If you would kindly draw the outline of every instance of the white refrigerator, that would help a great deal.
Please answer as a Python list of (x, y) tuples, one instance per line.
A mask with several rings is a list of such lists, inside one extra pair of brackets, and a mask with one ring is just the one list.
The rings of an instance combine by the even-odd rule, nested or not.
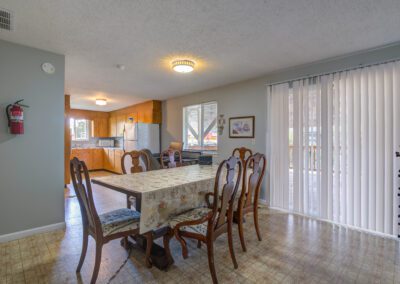
[(124, 150), (127, 151), (146, 149), (149, 149), (153, 153), (160, 153), (160, 125), (158, 124), (137, 123), (131, 122), (125, 123), (124, 138)]

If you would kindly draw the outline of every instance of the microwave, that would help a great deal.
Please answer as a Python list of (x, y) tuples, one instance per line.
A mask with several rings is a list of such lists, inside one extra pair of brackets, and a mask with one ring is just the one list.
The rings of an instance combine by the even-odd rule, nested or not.
[(101, 147), (114, 147), (115, 142), (114, 139), (100, 139), (98, 145)]

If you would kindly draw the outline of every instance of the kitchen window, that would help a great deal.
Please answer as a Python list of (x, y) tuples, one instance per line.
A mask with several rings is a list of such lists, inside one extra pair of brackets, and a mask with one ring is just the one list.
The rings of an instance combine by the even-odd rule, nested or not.
[(209, 102), (201, 104), (187, 106), (183, 108), (183, 135), (184, 149), (191, 150), (199, 150), (216, 151), (218, 143), (217, 126), (217, 102)]
[(72, 118), (70, 119), (70, 123), (71, 137), (72, 141), (88, 141), (89, 139), (89, 128), (90, 122), (89, 120), (81, 119), (76, 119)]

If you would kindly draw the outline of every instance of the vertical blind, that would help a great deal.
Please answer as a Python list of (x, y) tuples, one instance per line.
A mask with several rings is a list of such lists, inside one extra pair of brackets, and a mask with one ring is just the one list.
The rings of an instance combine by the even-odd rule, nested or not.
[(384, 64), (309, 78), (267, 87), (268, 112), (267, 149), (269, 161), (270, 183), (270, 202), (271, 206), (352, 226), (397, 236), (399, 230), (398, 226), (399, 202), (397, 196), (398, 179), (395, 152), (399, 150), (400, 142), (400, 62), (393, 62)]

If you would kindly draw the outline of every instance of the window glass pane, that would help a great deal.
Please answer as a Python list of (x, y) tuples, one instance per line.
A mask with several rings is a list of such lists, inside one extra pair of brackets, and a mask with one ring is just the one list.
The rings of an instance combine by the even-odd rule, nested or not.
[(203, 117), (204, 121), (203, 126), (203, 149), (206, 150), (217, 150), (217, 136), (218, 138), (217, 131), (217, 103), (209, 103), (203, 105), (203, 109), (204, 113)]
[(188, 106), (183, 108), (183, 134), (184, 148), (194, 150), (217, 150), (217, 103), (215, 102), (210, 103)]
[(185, 127), (186, 143), (186, 148), (191, 149), (197, 149), (201, 148), (200, 131), (199, 132), (200, 127), (201, 109), (201, 105), (196, 105), (192, 106), (189, 106), (185, 108), (185, 120), (186, 124)]
[(73, 124), (73, 127), (71, 127), (71, 134), (72, 140), (79, 141), (85, 140), (89, 140), (89, 121), (87, 120), (81, 119), (77, 119), (73, 121), (72, 119), (69, 124)]

